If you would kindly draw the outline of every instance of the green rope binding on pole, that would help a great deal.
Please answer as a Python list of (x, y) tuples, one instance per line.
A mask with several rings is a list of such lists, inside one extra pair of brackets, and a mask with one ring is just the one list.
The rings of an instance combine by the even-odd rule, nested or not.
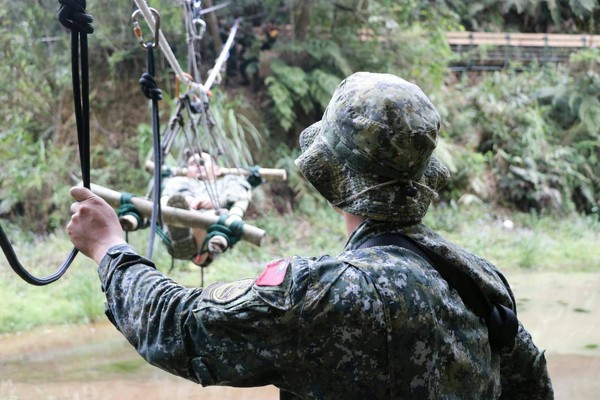
[(222, 215), (215, 224), (212, 224), (207, 230), (207, 234), (202, 244), (200, 254), (204, 254), (208, 252), (208, 243), (211, 238), (217, 236), (221, 236), (225, 238), (227, 242), (228, 248), (233, 247), (236, 243), (240, 241), (242, 236), (244, 223), (243, 221), (234, 221), (228, 226), (224, 225), (228, 215)]
[[(144, 223), (144, 219), (140, 212), (135, 205), (131, 201), (134, 195), (130, 193), (122, 192), (120, 199), (120, 205), (117, 211), (117, 215), (120, 217), (128, 215), (134, 217), (137, 221), (137, 225), (138, 229), (145, 228), (149, 225)], [(169, 237), (163, 229), (159, 225), (156, 228), (156, 233), (161, 239), (169, 250), (172, 250), (172, 245), (171, 241)]]
[(173, 254), (173, 249), (171, 240), (167, 233), (163, 230), (161, 226), (156, 226), (156, 233), (161, 239), (166, 247), (167, 247), (169, 254)]
[(162, 169), (161, 176), (163, 178), (169, 178), (173, 176), (175, 176), (173, 168), (172, 168), (168, 166)]
[(144, 227), (144, 218), (136, 207), (131, 201), (134, 195), (130, 193), (122, 192), (120, 199), (120, 205), (117, 210), (117, 214), (119, 217), (126, 216), (131, 216), (135, 218), (137, 222), (138, 229)]
[(247, 180), (250, 184), (252, 188), (255, 188), (264, 182), (260, 174), (260, 167), (258, 166), (254, 166), (249, 168), (248, 167), (249, 174), (250, 173), (247, 179)]

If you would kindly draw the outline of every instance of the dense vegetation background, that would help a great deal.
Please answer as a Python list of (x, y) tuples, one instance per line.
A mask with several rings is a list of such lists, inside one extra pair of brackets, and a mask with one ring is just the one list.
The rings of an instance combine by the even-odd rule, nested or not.
[[(590, 270), (598, 256), (588, 244), (597, 241), (599, 203), (600, 49), (575, 52), (567, 64), (516, 64), (502, 71), (482, 73), (451, 73), (448, 66), (457, 61), (444, 37), (444, 32), (460, 30), (600, 34), (600, 6), (593, 0), (428, 1), (424, 0), (390, 1), (358, 0), (320, 1), (238, 0), (216, 13), (224, 32), (236, 17), (243, 16), (238, 49), (259, 38), (270, 23), (279, 31), (273, 46), (256, 54), (256, 62), (249, 64), (250, 85), (242, 85), (241, 74), (225, 73), (211, 104), (219, 125), (245, 133), (256, 164), (288, 169), (289, 182), (264, 184), (256, 193), (252, 215), (269, 234), (269, 243), (260, 251), (243, 243), (219, 260), (219, 268), (209, 268), (207, 281), (232, 278), (237, 267), (245, 277), (257, 274), (268, 259), (288, 254), (339, 250), (344, 228), (326, 206), (313, 211), (320, 199), (297, 173), (293, 161), (299, 153), (297, 138), (302, 129), (319, 119), (335, 87), (345, 76), (360, 70), (394, 73), (421, 86), (441, 112), (444, 122), (437, 154), (452, 169), (452, 179), (427, 223), (461, 244), (503, 266)], [(80, 179), (71, 91), (69, 36), (56, 19), (57, 0), (23, 0), (0, 7), (0, 101), (0, 215), (27, 266), (58, 265), (71, 246), (61, 230), (69, 217), (67, 189)], [(143, 194), (150, 177), (143, 167), (151, 146), (149, 102), (140, 91), (138, 79), (146, 69), (146, 55), (134, 38), (130, 19), (134, 6), (130, 0), (88, 1), (87, 11), (94, 16), (95, 33), (90, 36), (91, 88), (92, 181), (115, 189)], [(24, 329), (38, 324), (95, 319), (102, 315), (102, 301), (95, 274), (78, 258), (73, 272), (47, 290), (32, 289), (1, 268), (0, 302), (4, 303), (0, 332)], [(182, 66), (187, 65), (187, 49), (181, 1), (153, 0), (149, 3), (160, 11), (163, 30)], [(161, 122), (166, 125), (174, 105), (174, 76), (161, 55), (156, 76), (166, 98), (161, 102)], [(206, 70), (213, 64), (215, 38), (208, 29), (201, 45)], [(179, 282), (198, 285), (198, 271), (177, 270)], [(157, 264), (168, 268), (170, 261), (166, 252), (157, 252)], [(458, 218), (452, 207), (467, 204), (472, 211)], [(143, 249), (146, 236), (132, 238)], [(514, 223), (516, 230), (502, 229)], [(263, 140), (254, 141), (256, 131)], [(38, 268), (39, 276), (49, 272)]]
[[(294, 172), (292, 161), (297, 154), (297, 135), (304, 128), (319, 118), (335, 86), (353, 71), (364, 70), (395, 73), (423, 87), (443, 114), (444, 124), (438, 153), (453, 171), (453, 180), (442, 194), (445, 202), (486, 202), (512, 209), (597, 214), (599, 197), (598, 140), (600, 121), (600, 51), (596, 49), (574, 53), (569, 63), (561, 65), (533, 65), (486, 74), (451, 74), (447, 68), (454, 56), (444, 38), (444, 31), (469, 29), (495, 31), (599, 33), (600, 7), (594, 0), (428, 1), (306, 1), (240, 0), (217, 12), (219, 24), (224, 31), (238, 15), (244, 18), (238, 37), (238, 47), (269, 23), (278, 28), (279, 35), (273, 46), (257, 55), (259, 62), (250, 66), (251, 86), (240, 86), (240, 75), (225, 74), (216, 101), (221, 118), (243, 117), (245, 129), (256, 129), (264, 140), (250, 146), (257, 164), (287, 168), (292, 175), (287, 185), (273, 185), (274, 204), (281, 212), (303, 207), (302, 201), (314, 201), (309, 188)], [(0, 172), (0, 215), (17, 220), (37, 232), (47, 232), (65, 224), (68, 199), (56, 190), (73, 184), (79, 172), (71, 98), (68, 35), (56, 19), (57, 2), (49, 0), (11, 2), (0, 11), (1, 100), (0, 153), (4, 165)], [(138, 78), (145, 69), (145, 56), (132, 35), (130, 17), (134, 6), (131, 1), (111, 0), (88, 3), (87, 11), (94, 16), (96, 32), (90, 36), (92, 99), (93, 182), (140, 193), (148, 177), (142, 167), (150, 145), (148, 101), (139, 91)], [(161, 12), (162, 27), (181, 64), (186, 66), (187, 54), (181, 2), (162, 0), (149, 2)], [(167, 98), (161, 104), (163, 125), (167, 121), (173, 105), (173, 75), (162, 57), (157, 78)], [(208, 29), (202, 43), (207, 69), (212, 63), (214, 38)]]

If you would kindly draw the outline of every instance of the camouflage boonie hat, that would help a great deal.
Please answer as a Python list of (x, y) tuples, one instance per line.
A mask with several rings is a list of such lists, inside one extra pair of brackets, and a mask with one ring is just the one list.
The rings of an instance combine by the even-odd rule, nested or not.
[(437, 143), (437, 134), (440, 128), (440, 117), (433, 105), (419, 87), (394, 75), (359, 72), (348, 77), (337, 87), (321, 120), (304, 130), (300, 137), (301, 154), (295, 163), (310, 182), (331, 204), (351, 213), (377, 220), (396, 221), (407, 225), (417, 223), (423, 218), (432, 199), (437, 196), (437, 191), (447, 183), (449, 176), (448, 170), (432, 153)]

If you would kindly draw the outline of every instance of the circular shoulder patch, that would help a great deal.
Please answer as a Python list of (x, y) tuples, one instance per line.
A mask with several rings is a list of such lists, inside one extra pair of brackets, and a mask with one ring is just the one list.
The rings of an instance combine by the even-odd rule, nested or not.
[(230, 302), (242, 296), (251, 288), (255, 281), (255, 279), (250, 278), (226, 283), (222, 282), (218, 282), (211, 285), (204, 289), (202, 296), (203, 299), (217, 303), (222, 304)]

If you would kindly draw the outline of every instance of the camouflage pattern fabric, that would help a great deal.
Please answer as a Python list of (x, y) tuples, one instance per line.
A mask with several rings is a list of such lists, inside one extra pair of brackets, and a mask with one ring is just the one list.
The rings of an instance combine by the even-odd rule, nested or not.
[[(366, 240), (375, 235), (400, 229), (389, 225), (367, 220), (350, 238), (342, 254), (336, 257), (324, 256), (317, 258), (294, 257), (270, 264), (258, 278), (211, 285), (204, 289), (189, 289), (182, 287), (155, 270), (153, 264), (125, 245), (113, 247), (100, 264), (99, 274), (107, 300), (107, 316), (148, 362), (167, 371), (203, 385), (256, 386), (272, 384), (301, 399), (476, 399), (545, 400), (554, 398), (544, 356), (535, 346), (526, 330), (521, 326), (514, 346), (499, 354), (490, 351), (486, 324), (464, 306), (459, 296), (425, 260), (408, 250), (392, 246), (357, 248)], [(512, 304), (512, 294), (495, 273), (494, 266), (444, 240), (423, 225), (414, 225), (400, 230), (457, 262), (479, 281), (488, 293), (506, 304)]]
[(212, 200), (211, 196), (216, 196), (219, 208), (229, 208), (234, 202), (245, 200), (251, 200), (252, 194), (251, 192), (252, 188), (244, 176), (229, 174), (221, 177), (214, 181), (205, 181), (198, 179), (182, 176), (177, 176), (165, 179), (163, 185), (162, 196), (166, 196), (170, 197), (176, 194), (187, 196), (191, 196), (200, 199)]
[(296, 161), (297, 166), (310, 183), (332, 204), (350, 213), (378, 220), (390, 220), (408, 225), (420, 222), (431, 202), (437, 195), (436, 191), (447, 183), (449, 176), (448, 169), (432, 153), (437, 144), (437, 136), (441, 123), (437, 110), (419, 87), (394, 75), (360, 72), (352, 75), (344, 80), (335, 91), (321, 120), (307, 128), (301, 135), (300, 142), (302, 153)]

